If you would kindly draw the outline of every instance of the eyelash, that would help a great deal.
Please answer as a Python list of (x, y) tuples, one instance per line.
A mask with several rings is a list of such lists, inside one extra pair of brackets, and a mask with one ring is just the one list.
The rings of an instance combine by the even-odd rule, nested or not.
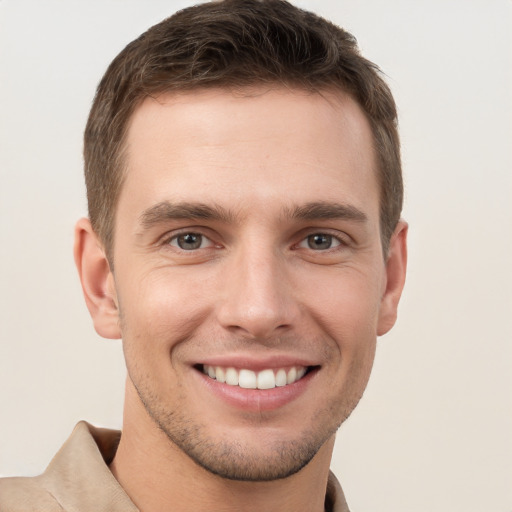
[[(160, 245), (166, 246), (170, 246), (174, 248), (179, 251), (192, 253), (199, 249), (206, 249), (216, 245), (211, 238), (198, 230), (189, 229), (164, 237)], [(178, 241), (180, 237), (184, 237), (188, 235), (196, 236), (201, 238), (201, 246), (205, 241), (209, 241), (209, 247), (199, 247), (195, 249), (184, 249), (178, 246)], [(176, 241), (176, 246), (171, 242)]]
[[(350, 241), (347, 236), (340, 236), (339, 232), (334, 233), (327, 231), (319, 231), (310, 232), (302, 237), (299, 242), (292, 247), (293, 250), (302, 249), (310, 250), (317, 253), (322, 253), (340, 250), (350, 245)], [(209, 249), (215, 246), (220, 247), (220, 245), (215, 243), (210, 237), (198, 230), (189, 229), (171, 235), (166, 237), (162, 240), (161, 245), (166, 246), (170, 246), (181, 252), (188, 253), (193, 253), (201, 249)], [(199, 247), (187, 249), (179, 246), (178, 238), (190, 235), (201, 238)], [(315, 248), (310, 245), (311, 237), (323, 237), (328, 239), (330, 247), (324, 248)], [(201, 247), (205, 242), (209, 245), (206, 247)]]
[[(310, 249), (316, 252), (326, 252), (331, 250), (335, 250), (339, 248), (347, 245), (347, 241), (338, 235), (333, 234), (328, 232), (316, 232), (309, 234), (298, 243), (297, 247), (301, 248)], [(322, 244), (330, 245), (327, 247), (321, 247)], [(319, 242), (315, 247), (311, 244), (317, 243), (317, 241)]]

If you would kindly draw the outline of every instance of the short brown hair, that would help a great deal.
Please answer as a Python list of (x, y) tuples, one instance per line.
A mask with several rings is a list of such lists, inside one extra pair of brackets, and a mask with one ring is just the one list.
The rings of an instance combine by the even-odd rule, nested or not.
[(202, 4), (182, 10), (151, 28), (125, 47), (109, 66), (98, 87), (85, 131), (84, 144), (85, 175), (90, 219), (109, 256), (113, 247), (115, 212), (124, 174), (123, 146), (129, 120), (136, 107), (146, 98), (162, 92), (184, 91), (209, 87), (241, 87), (262, 84), (279, 84), (312, 91), (336, 88), (350, 94), (364, 110), (371, 124), (379, 169), (381, 234), (383, 249), (386, 255), (390, 238), (400, 217), (403, 198), (403, 189), (396, 107), (391, 93), (375, 65), (360, 55), (355, 38), (351, 34), (314, 14), (295, 7), (283, 0), (224, 0)]

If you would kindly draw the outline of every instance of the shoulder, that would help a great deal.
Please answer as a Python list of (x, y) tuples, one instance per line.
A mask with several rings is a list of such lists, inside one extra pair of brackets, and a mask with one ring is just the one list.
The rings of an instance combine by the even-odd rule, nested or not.
[(137, 512), (137, 508), (131, 501), (110, 471), (108, 465), (113, 458), (121, 435), (119, 431), (94, 427), (86, 422), (79, 422), (71, 435), (51, 461), (43, 474), (33, 477), (13, 477), (0, 479), (0, 512), (63, 512), (67, 511), (104, 512)]
[(0, 512), (62, 512), (63, 509), (52, 495), (44, 486), (39, 477), (11, 477), (7, 478), (0, 478)]

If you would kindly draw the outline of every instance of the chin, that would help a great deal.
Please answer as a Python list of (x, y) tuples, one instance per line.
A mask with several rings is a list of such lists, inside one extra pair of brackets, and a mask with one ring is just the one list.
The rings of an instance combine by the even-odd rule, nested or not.
[(321, 436), (317, 433), (304, 433), (301, 440), (274, 440), (270, 442), (261, 434), (258, 441), (242, 441), (235, 439), (221, 439), (217, 436), (205, 434), (200, 426), (193, 435), (188, 431), (179, 430), (175, 428), (169, 429), (159, 425), (173, 444), (198, 465), (210, 473), (229, 480), (251, 482), (267, 482), (287, 478), (297, 473), (311, 462), (322, 446), (331, 436), (334, 432)]
[(149, 403), (145, 403), (146, 410), (152, 420), (166, 436), (171, 444), (196, 464), (211, 474), (230, 480), (248, 482), (267, 482), (287, 478), (299, 472), (311, 462), (325, 443), (333, 437), (340, 425), (347, 417), (349, 413), (340, 415), (340, 408), (337, 416), (332, 409), (327, 408), (324, 413), (318, 415), (313, 428), (304, 428), (300, 431), (295, 430), (294, 439), (285, 439), (286, 431), (273, 428), (271, 432), (264, 426), (231, 428), (227, 426), (215, 429), (211, 424), (193, 421), (183, 416), (179, 410), (171, 412)]

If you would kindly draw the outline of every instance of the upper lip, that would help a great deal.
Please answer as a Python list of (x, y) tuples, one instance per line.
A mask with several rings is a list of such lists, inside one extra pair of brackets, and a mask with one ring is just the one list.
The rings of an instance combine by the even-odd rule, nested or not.
[(220, 355), (207, 357), (201, 360), (196, 362), (196, 365), (204, 365), (224, 367), (231, 367), (239, 369), (247, 369), (255, 371), (260, 371), (266, 369), (276, 369), (297, 366), (309, 367), (314, 366), (319, 366), (318, 361), (308, 358), (292, 355), (281, 354), (283, 355), (261, 356), (255, 357), (255, 356), (240, 354), (233, 354), (229, 355)]

